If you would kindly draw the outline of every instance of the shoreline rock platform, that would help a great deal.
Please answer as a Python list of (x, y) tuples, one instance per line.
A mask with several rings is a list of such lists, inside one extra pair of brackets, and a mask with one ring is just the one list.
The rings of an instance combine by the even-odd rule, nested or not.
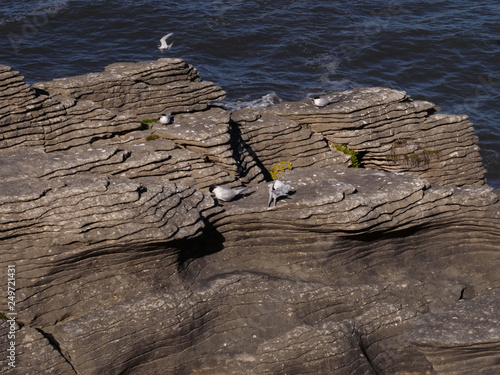
[[(310, 99), (230, 112), (218, 103), (226, 93), (212, 82), (203, 81), (196, 68), (177, 58), (132, 63), (115, 63), (99, 72), (29, 85), (12, 67), (0, 66), (0, 275), (6, 284), (8, 266), (15, 266), (15, 308), (5, 296), (0, 303), (1, 347), (8, 348), (9, 312), (15, 311), (15, 369), (3, 361), (1, 373), (50, 374), (352, 374), (500, 374), (500, 213), (499, 192), (487, 185), (473, 126), (465, 115), (440, 114), (433, 103), (413, 99), (403, 91), (384, 88), (358, 88), (336, 94), (331, 104), (318, 109)], [(216, 202), (207, 189), (213, 185), (251, 187), (242, 197), (230, 202)], [(292, 193), (269, 208), (267, 202), (271, 174), (292, 187)], [(165, 125), (156, 120), (165, 112), (172, 112), (172, 123)]]

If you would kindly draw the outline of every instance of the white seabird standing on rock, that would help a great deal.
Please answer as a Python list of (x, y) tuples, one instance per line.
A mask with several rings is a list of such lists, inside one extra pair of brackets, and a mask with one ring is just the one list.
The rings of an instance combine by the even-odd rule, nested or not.
[(210, 192), (213, 193), (218, 200), (226, 201), (230, 201), (236, 197), (237, 195), (241, 194), (250, 188), (248, 187), (240, 189), (232, 189), (227, 187), (215, 186), (211, 186), (209, 189)]
[(281, 197), (283, 196), (287, 196), (291, 189), (291, 186), (283, 183), (283, 182), (279, 180), (275, 180), (274, 182), (268, 185), (269, 187), (269, 192), (268, 207), (270, 207), (272, 201), (274, 201), (274, 208), (276, 205), (276, 200)]
[(169, 33), (161, 38), (160, 41), (161, 44), (157, 47), (161, 50), (160, 51), (166, 50), (164, 49), (168, 50), (172, 47), (173, 43), (173, 41), (170, 45), (168, 44), (167, 44), (166, 40), (173, 35), (173, 33)]
[(313, 103), (318, 107), (324, 107), (334, 102), (340, 101), (339, 100), (339, 98), (334, 95), (330, 96), (327, 96), (323, 97), (315, 96), (313, 99)]
[(330, 100), (328, 98), (324, 97), (315, 97), (313, 100), (314, 105), (315, 105), (318, 107), (324, 107), (330, 104)]
[(171, 120), (171, 112), (168, 112), (160, 117), (159, 121), (163, 124), (169, 124)]

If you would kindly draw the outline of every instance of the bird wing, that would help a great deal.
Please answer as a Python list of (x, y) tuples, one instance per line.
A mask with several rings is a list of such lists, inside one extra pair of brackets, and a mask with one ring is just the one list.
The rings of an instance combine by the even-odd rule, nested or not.
[(277, 199), (278, 198), (284, 196), (288, 196), (288, 192), (286, 192), (282, 190), (275, 190), (274, 193)]
[(170, 33), (164, 36), (160, 39), (160, 43), (161, 43), (159, 47), (161, 49), (169, 48), (171, 47), (173, 43), (169, 46), (166, 42), (166, 41), (169, 37), (173, 35), (173, 33)]
[(165, 43), (168, 38), (174, 34), (172, 33), (170, 33), (166, 35), (161, 38), (160, 41), (162, 44)]
[(216, 187), (217, 191), (214, 190), (216, 197), (221, 200), (226, 201), (230, 201), (236, 196), (235, 192), (231, 189), (224, 187)]
[(274, 180), (273, 185), (272, 184), (273, 188), (274, 189), (278, 189), (284, 185), (284, 183), (280, 180)]
[(245, 187), (245, 188), (237, 190), (233, 190), (238, 194), (240, 194), (244, 192), (249, 189), (249, 187)]

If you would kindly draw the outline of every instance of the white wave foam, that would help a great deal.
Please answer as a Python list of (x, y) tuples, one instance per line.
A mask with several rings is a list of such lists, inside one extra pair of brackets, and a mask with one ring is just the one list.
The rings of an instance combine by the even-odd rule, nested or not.
[(227, 109), (232, 111), (245, 108), (263, 108), (268, 107), (272, 105), (280, 103), (283, 101), (274, 91), (265, 95), (258, 99), (246, 101), (244, 100), (228, 101), (224, 101), (220, 103)]
[[(52, 1), (42, 0), (32, 6), (29, 6), (25, 3), (19, 3), (14, 7), (9, 7), (5, 12), (8, 16), (0, 21), (0, 26), (10, 23), (23, 22), (30, 25), (34, 24), (36, 25), (36, 20), (31, 19), (34, 17), (45, 16), (43, 17), (53, 16), (68, 5), (73, 0), (50, 0)], [(0, 10), (4, 10), (2, 6), (0, 6)]]
[(43, 14), (54, 15), (64, 8), (67, 7), (71, 0), (53, 0), (51, 1), (41, 1), (38, 6), (33, 8), (29, 15), (38, 15)]

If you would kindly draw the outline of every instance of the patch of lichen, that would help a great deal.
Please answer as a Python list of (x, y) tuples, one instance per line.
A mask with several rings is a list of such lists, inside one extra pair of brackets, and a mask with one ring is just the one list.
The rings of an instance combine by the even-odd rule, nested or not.
[(152, 134), (146, 137), (146, 141), (150, 141), (160, 138), (159, 136), (155, 134)]
[[(4, 321), (11, 320), (2, 312), (0, 312), (0, 320), (6, 320)], [(15, 318), (16, 323), (20, 326), (18, 327), (23, 327), (25, 324), (24, 323), (19, 321), (16, 319)]]
[(270, 174), (272, 179), (275, 180), (279, 179), (279, 175), (287, 170), (292, 170), (293, 168), (292, 164), (290, 162), (286, 161), (281, 161), (275, 164), (274, 164), (272, 168), (268, 171)]
[[(408, 168), (423, 167), (428, 167), (430, 163), (433, 159), (437, 160), (440, 156), (440, 150), (419, 149), (412, 152), (397, 152), (398, 147), (400, 149), (406, 147), (410, 141), (407, 139), (399, 139), (394, 142), (394, 146), (387, 158), (389, 160), (404, 166)], [(413, 146), (419, 147), (418, 143)]]
[(360, 156), (359, 152), (349, 149), (347, 145), (345, 144), (333, 144), (330, 146), (345, 154), (350, 156), (351, 161), (352, 165), (350, 165), (354, 168), (360, 168), (361, 166), (360, 160)]
[(144, 119), (139, 122), (144, 125), (151, 123), (157, 122), (160, 119), (156, 118), (151, 118), (149, 119)]

